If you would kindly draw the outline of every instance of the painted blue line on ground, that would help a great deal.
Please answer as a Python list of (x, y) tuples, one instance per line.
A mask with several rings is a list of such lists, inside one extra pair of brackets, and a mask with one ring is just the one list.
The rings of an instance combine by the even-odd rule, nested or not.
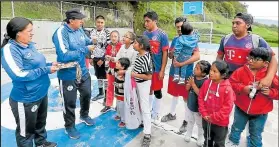
[[(119, 121), (115, 121), (113, 118), (116, 113), (113, 110), (109, 112), (101, 115), (95, 118), (94, 119), (96, 123), (95, 125), (91, 127), (87, 126), (83, 123), (76, 125), (77, 130), (81, 133), (81, 138), (77, 140), (73, 140), (68, 137), (65, 133), (65, 129), (61, 128), (54, 130), (47, 131), (48, 139), (49, 141), (53, 141), (58, 143), (59, 147), (76, 147), (74, 146), (83, 147), (91, 146), (114, 147), (120, 147), (124, 146), (139, 134), (143, 130), (141, 128), (134, 130), (128, 130), (125, 128), (119, 128), (118, 125)], [(6, 147), (16, 147), (15, 131), (7, 128), (1, 125), (1, 146)], [(12, 88), (12, 84), (11, 82), (1, 86), (1, 104), (8, 98)], [(48, 112), (52, 112), (51, 107), (57, 106), (57, 101), (52, 101), (59, 98), (55, 97), (58, 96), (57, 89), (51, 87), (49, 90), (50, 98)], [(56, 74), (52, 74), (49, 78), (56, 78)], [(64, 123), (63, 121), (58, 123)], [(6, 111), (11, 111), (9, 110), (3, 110)], [(77, 101), (79, 105), (79, 101), (77, 100)], [(99, 109), (95, 111), (100, 111)], [(55, 121), (54, 119), (50, 121)], [(12, 117), (14, 116), (9, 116)]]
[[(115, 111), (111, 111), (96, 118), (95, 119), (96, 124), (93, 126), (87, 126), (83, 123), (76, 125), (77, 130), (81, 133), (81, 137), (77, 140), (70, 139), (65, 133), (65, 128), (55, 130), (47, 131), (47, 136), (48, 134), (47, 140), (57, 142), (59, 147), (77, 147), (75, 146), (82, 147), (92, 146), (113, 147), (122, 147), (128, 143), (142, 131), (142, 129), (130, 130), (123, 128), (119, 128), (118, 125), (119, 121), (115, 121), (113, 118), (115, 114)], [(14, 135), (15, 130), (11, 130), (1, 126), (1, 146), (6, 147), (16, 147), (15, 133)]]

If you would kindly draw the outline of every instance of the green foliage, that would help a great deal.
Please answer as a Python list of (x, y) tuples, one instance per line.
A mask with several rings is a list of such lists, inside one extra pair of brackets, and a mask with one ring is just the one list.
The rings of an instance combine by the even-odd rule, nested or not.
[[(164, 30), (168, 35), (169, 39), (173, 39), (176, 34), (176, 30), (174, 26), (175, 17), (182, 16), (183, 7), (183, 1), (177, 1), (176, 3), (173, 1), (152, 1), (148, 2), (140, 1), (132, 5), (132, 2), (100, 2), (101, 5), (110, 8), (121, 10), (118, 14), (119, 19), (114, 19), (115, 13), (102, 8), (96, 8), (96, 15), (101, 14), (106, 17), (106, 27), (124, 27), (131, 26), (131, 20), (133, 20), (133, 27), (136, 34), (142, 34), (144, 30), (144, 26), (143, 15), (149, 10), (153, 10), (157, 12), (159, 16), (158, 26)], [(231, 32), (231, 22), (236, 13), (241, 12), (247, 12), (247, 6), (237, 1), (205, 1), (204, 4), (205, 21), (213, 22), (213, 34), (212, 43), (219, 43), (222, 36)], [(18, 1), (14, 2), (15, 16), (22, 16), (33, 19), (45, 19), (57, 21), (61, 21), (60, 6), (60, 2), (23, 2)], [(258, 34), (264, 38), (271, 46), (278, 46), (278, 26), (274, 25), (269, 26), (257, 23), (254, 23), (252, 27), (253, 29), (253, 33)], [(12, 14), (11, 1), (5, 1), (1, 3), (1, 18), (11, 18)], [(94, 24), (92, 11), (89, 7), (84, 10), (88, 11), (89, 19), (85, 21), (86, 26), (93, 26)], [(203, 16), (199, 15), (191, 15), (186, 18), (192, 22), (200, 22), (204, 20)], [(66, 10), (66, 5), (65, 3), (62, 10)], [(88, 4), (84, 1), (79, 3)], [(200, 30), (205, 28), (199, 26)]]
[[(212, 43), (220, 43), (221, 37), (231, 32), (231, 22), (236, 13), (243, 12), (247, 12), (247, 6), (237, 1), (207, 1), (203, 3), (205, 4), (204, 11), (206, 17), (205, 20), (213, 23), (213, 34)], [(149, 9), (153, 10), (158, 13), (159, 17), (159, 21), (158, 23), (159, 27), (166, 31), (170, 40), (176, 36), (176, 31), (174, 26), (174, 22), (175, 18), (182, 15), (183, 6), (183, 2), (176, 2), (176, 12), (175, 9), (175, 2), (156, 2), (151, 2), (139, 2), (137, 9), (135, 10), (134, 25), (135, 32), (140, 35), (144, 31), (143, 24), (143, 16)], [(253, 33), (257, 34), (261, 36), (272, 46), (278, 46), (278, 27), (274, 25), (270, 26), (255, 23), (252, 27), (253, 29)], [(199, 15), (191, 15), (186, 18), (191, 22), (200, 22), (204, 20), (203, 16)], [(199, 26), (200, 30), (202, 28)]]

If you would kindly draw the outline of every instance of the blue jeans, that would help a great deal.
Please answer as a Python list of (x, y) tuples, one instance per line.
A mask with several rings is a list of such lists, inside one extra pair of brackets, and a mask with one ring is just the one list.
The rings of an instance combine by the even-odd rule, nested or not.
[[(174, 75), (180, 75), (180, 79), (181, 78), (185, 79), (187, 72), (187, 66), (189, 65), (183, 65), (185, 66), (178, 67), (174, 67)], [(179, 62), (183, 62), (189, 59), (190, 57), (191, 56), (180, 55), (175, 59)]]
[(233, 126), (232, 124), (231, 132), (229, 136), (230, 141), (234, 142), (233, 143), (238, 145), (240, 140), (241, 134), (244, 129), (247, 122), (249, 123), (249, 126), (250, 140), (248, 144), (248, 147), (262, 147), (262, 133), (264, 129), (265, 123), (267, 119), (268, 114), (253, 115), (247, 114), (241, 110), (241, 109), (236, 106), (235, 105), (234, 119)]

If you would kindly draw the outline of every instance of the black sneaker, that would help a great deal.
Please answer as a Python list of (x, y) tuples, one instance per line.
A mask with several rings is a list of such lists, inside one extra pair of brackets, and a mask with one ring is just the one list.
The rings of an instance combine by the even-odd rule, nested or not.
[(46, 141), (46, 143), (45, 141), (42, 145), (36, 146), (39, 147), (57, 147), (57, 143), (51, 142)]
[(144, 128), (144, 124), (140, 124), (139, 127), (140, 128)]
[(145, 134), (143, 138), (142, 145), (142, 147), (149, 147), (150, 145), (151, 139), (151, 135), (149, 134)]
[(187, 121), (183, 120), (182, 126), (179, 128), (180, 133), (183, 133), (187, 131), (187, 123), (188, 125)]
[(162, 117), (161, 122), (166, 122), (170, 120), (175, 120), (176, 119), (176, 115), (173, 115), (170, 113)]
[(109, 111), (110, 109), (111, 111), (111, 107), (107, 106), (105, 106), (101, 111), (101, 113), (105, 113)]

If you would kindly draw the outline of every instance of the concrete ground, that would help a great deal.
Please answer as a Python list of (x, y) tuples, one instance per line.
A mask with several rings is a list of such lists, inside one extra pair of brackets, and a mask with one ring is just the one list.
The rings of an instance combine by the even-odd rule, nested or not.
[[(195, 142), (196, 142), (195, 138), (197, 137), (197, 129), (195, 126), (193, 133), (191, 141), (187, 144), (184, 140), (184, 135), (179, 135), (177, 134), (179, 127), (180, 127), (185, 116), (184, 103), (181, 97), (179, 100), (176, 110), (177, 119), (166, 123), (162, 123), (158, 125), (153, 124), (152, 129), (152, 138), (151, 147), (179, 147), (183, 146), (194, 147), (196, 146)], [(263, 133), (263, 141), (264, 147), (274, 147), (278, 146), (278, 101), (274, 101), (274, 107), (273, 111), (269, 113), (268, 119), (266, 123), (264, 132)], [(170, 64), (170, 60), (169, 60), (164, 81), (163, 96), (163, 100), (161, 106), (161, 116), (169, 113), (171, 104), (172, 96), (167, 93), (168, 76)], [(216, 57), (216, 51), (210, 50), (205, 50), (201, 49), (201, 60), (207, 60), (210, 62), (214, 61)], [(139, 147), (144, 133), (140, 133), (140, 134), (126, 145), (128, 147)], [(56, 61), (56, 56), (53, 51), (46, 51), (42, 53), (44, 53), (48, 61)], [(3, 69), (1, 67), (1, 85), (11, 81)], [(245, 147), (246, 145), (245, 133), (246, 132), (242, 133), (241, 143), (240, 147)], [(278, 58), (278, 48), (274, 48), (275, 53)], [(231, 116), (231, 124), (233, 119), (233, 113)], [(100, 109), (102, 107), (97, 107)], [(95, 111), (101, 111), (97, 110)]]

